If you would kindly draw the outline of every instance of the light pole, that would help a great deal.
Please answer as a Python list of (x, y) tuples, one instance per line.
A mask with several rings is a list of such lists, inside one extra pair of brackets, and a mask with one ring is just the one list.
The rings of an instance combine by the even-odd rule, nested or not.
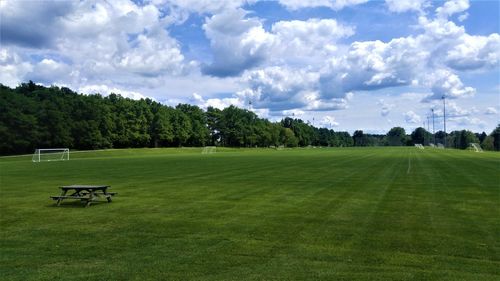
[(436, 143), (435, 134), (435, 128), (434, 109), (431, 109), (432, 113), (433, 129), (433, 140), (434, 144)]
[(447, 139), (446, 132), (446, 106), (445, 95), (442, 96), (443, 102), (443, 112), (444, 128), (444, 144), (445, 148), (447, 144), (446, 141), (447, 143), (446, 137)]

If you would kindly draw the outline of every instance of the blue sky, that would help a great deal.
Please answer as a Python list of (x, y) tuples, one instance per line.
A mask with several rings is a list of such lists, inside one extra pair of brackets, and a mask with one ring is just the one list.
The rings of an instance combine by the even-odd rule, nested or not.
[[(442, 96), (446, 97), (449, 116), (448, 130), (461, 129), (490, 132), (499, 123), (500, 93), (500, 1), (492, 0), (475, 1), (461, 0), (438, 1), (422, 0), (283, 0), (270, 1), (250, 0), (190, 0), (24, 1), (2, 0), (0, 4), (0, 83), (14, 87), (23, 81), (32, 80), (40, 84), (67, 86), (83, 94), (99, 93), (106, 95), (112, 92), (133, 98), (149, 97), (166, 104), (189, 103), (202, 107), (213, 106), (222, 108), (231, 104), (250, 109), (262, 117), (277, 121), (286, 116), (295, 116), (319, 126), (351, 132), (358, 129), (374, 133), (384, 133), (394, 126), (402, 126), (410, 131), (424, 124), (431, 109), (442, 115)], [(438, 122), (435, 129), (442, 129), (442, 123)]]

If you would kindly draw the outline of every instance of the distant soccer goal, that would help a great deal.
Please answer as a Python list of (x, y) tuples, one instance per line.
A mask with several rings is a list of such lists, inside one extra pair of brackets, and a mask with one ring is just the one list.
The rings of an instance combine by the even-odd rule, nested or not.
[(205, 146), (202, 150), (201, 154), (211, 154), (216, 153), (216, 146)]
[(472, 143), (470, 144), (472, 149), (474, 149), (475, 152), (483, 152), (483, 150), (479, 144), (477, 143)]
[(433, 143), (428, 144), (431, 145), (429, 146), (435, 148), (437, 146)]
[(49, 149), (36, 149), (32, 157), (32, 161), (34, 162), (53, 161), (62, 161), (69, 160), (69, 149), (67, 148), (53, 148)]
[(424, 146), (421, 144), (415, 144), (415, 147), (420, 149), (424, 149)]
[(442, 143), (438, 143), (437, 146), (437, 148), (442, 149), (444, 149), (445, 148), (443, 144)]

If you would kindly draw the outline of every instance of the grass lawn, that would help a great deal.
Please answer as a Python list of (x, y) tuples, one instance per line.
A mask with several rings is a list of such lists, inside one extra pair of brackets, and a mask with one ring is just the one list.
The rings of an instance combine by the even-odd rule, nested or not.
[[(358, 148), (273, 150), (257, 149), (227, 149), (212, 155), (201, 155), (201, 149), (138, 149), (72, 153), (70, 161), (31, 163), (31, 156), (0, 159), (0, 275), (3, 280), (326, 280), (500, 280), (500, 153), (404, 148)], [(109, 184), (117, 194), (112, 203), (95, 204), (87, 208), (70, 200), (56, 208), (49, 196), (59, 194), (58, 186), (72, 184)]]

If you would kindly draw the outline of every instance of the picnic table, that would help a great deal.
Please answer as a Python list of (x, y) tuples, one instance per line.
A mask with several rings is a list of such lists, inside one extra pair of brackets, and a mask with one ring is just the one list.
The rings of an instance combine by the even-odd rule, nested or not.
[(61, 194), (58, 196), (51, 196), (52, 200), (57, 200), (57, 207), (65, 199), (73, 199), (80, 200), (86, 203), (85, 207), (89, 206), (92, 202), (96, 202), (101, 198), (106, 198), (108, 203), (112, 201), (112, 196), (117, 194), (114, 192), (108, 192), (107, 189), (111, 186), (107, 185), (71, 185), (69, 186), (60, 186)]

